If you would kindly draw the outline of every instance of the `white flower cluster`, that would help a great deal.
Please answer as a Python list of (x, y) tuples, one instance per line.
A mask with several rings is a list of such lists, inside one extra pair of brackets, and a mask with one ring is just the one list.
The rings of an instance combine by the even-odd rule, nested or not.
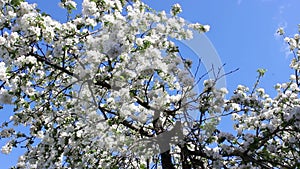
[[(125, 152), (125, 147), (141, 137), (140, 133), (150, 136), (157, 130), (152, 121), (162, 118), (161, 123), (167, 124), (165, 130), (171, 124), (170, 119), (181, 114), (188, 105), (189, 97), (195, 95), (191, 92), (194, 85), (193, 77), (184, 67), (183, 59), (178, 55), (175, 43), (171, 41), (172, 38), (185, 39), (192, 38), (191, 30), (187, 29), (185, 20), (176, 16), (182, 10), (179, 4), (174, 5), (170, 13), (174, 16), (169, 18), (165, 12), (155, 13), (142, 2), (127, 3), (117, 0), (101, 1), (84, 0), (82, 4), (82, 17), (71, 18), (65, 23), (60, 23), (54, 20), (49, 16), (43, 15), (36, 9), (37, 5), (24, 2), (9, 3), (10, 1), (1, 1), (1, 6), (6, 9), (2, 14), (1, 25), (8, 25), (11, 31), (4, 29), (0, 41), (0, 54), (3, 60), (0, 64), (0, 79), (3, 83), (0, 99), (1, 104), (15, 104), (15, 113), (10, 120), (15, 125), (30, 125), (30, 138), (22, 134), (9, 133), (11, 138), (18, 144), (24, 144), (29, 149), (19, 160), (18, 167), (24, 167), (35, 168), (39, 166), (58, 168), (63, 165), (81, 168), (86, 164), (97, 163), (101, 166), (107, 166), (113, 163), (106, 160), (95, 160), (95, 155), (109, 156), (111, 150), (118, 152)], [(70, 13), (77, 7), (76, 1), (64, 0), (59, 5)], [(8, 144), (1, 150), (6, 153), (11, 152), (12, 144)], [(88, 152), (82, 157), (78, 157), (75, 152)], [(8, 137), (8, 133), (3, 132), (1, 137)], [(85, 161), (78, 163), (79, 158)], [(31, 138), (40, 138), (38, 141)], [(18, 142), (23, 137), (24, 141)]]
[(0, 62), (0, 80), (2, 81), (6, 81), (7, 77), (6, 71), (6, 67), (4, 62)]
[(175, 4), (172, 6), (171, 13), (174, 17), (175, 16), (180, 13), (182, 12), (182, 10), (180, 4), (176, 3), (178, 4)]
[(196, 24), (190, 24), (189, 27), (199, 31), (200, 32), (208, 32), (210, 30), (210, 26), (208, 25), (202, 25), (198, 23), (194, 23)]
[(3, 89), (0, 89), (0, 103), (5, 104), (11, 104), (12, 102), (12, 97), (13, 97), (10, 93), (9, 95), (9, 91), (5, 89), (1, 88)]
[(7, 144), (3, 146), (1, 150), (3, 152), (1, 153), (8, 154), (12, 151), (12, 144), (8, 142)]
[(62, 0), (60, 4), (59, 4), (62, 8), (66, 8), (68, 11), (74, 9), (76, 9), (77, 3), (72, 0)]
[[(202, 32), (208, 32), (210, 27), (199, 23), (189, 24), (177, 15), (182, 11), (180, 4), (174, 4), (169, 18), (165, 11), (157, 12), (138, 0), (133, 1), (113, 0), (83, 0), (81, 14), (75, 17), (70, 15), (67, 22), (61, 23), (46, 15), (40, 13), (35, 4), (19, 1), (7, 1), (1, 0), (0, 4), (2, 11), (0, 15), (1, 34), (0, 39), (0, 105), (13, 104), (14, 112), (9, 121), (1, 126), (0, 138), (10, 139), (2, 148), (2, 153), (9, 154), (13, 147), (26, 147), (26, 152), (20, 157), (16, 167), (23, 168), (145, 168), (150, 159), (152, 163), (166, 163), (157, 156), (157, 149), (168, 149), (170, 141), (170, 162), (178, 168), (189, 165), (195, 168), (248, 168), (253, 166), (259, 168), (287, 168), (298, 165), (296, 160), (300, 158), (298, 141), (300, 137), (299, 130), (300, 125), (299, 72), (300, 68), (299, 35), (285, 39), (297, 56), (292, 61), (290, 66), (298, 73), (290, 76), (289, 82), (275, 85), (277, 96), (272, 98), (256, 85), (251, 91), (247, 86), (239, 85), (232, 96), (226, 100), (227, 88), (216, 89), (216, 79), (205, 80), (201, 92), (195, 94), (195, 80), (189, 69), (192, 63), (179, 54), (179, 50), (173, 39), (192, 39), (192, 29)], [(223, 117), (229, 115), (233, 117), (235, 133), (228, 133), (219, 128), (219, 124)], [(60, 5), (70, 13), (77, 7), (76, 1), (62, 0)], [(10, 130), (13, 125), (29, 126), (29, 132)], [(173, 131), (176, 121), (184, 119), (183, 130)], [(143, 139), (154, 140), (144, 145)], [(165, 144), (158, 141), (162, 136)], [(280, 35), (284, 33), (283, 29), (279, 31)], [(168, 138), (173, 134), (176, 138)], [(197, 112), (195, 117), (191, 113)], [(265, 72), (260, 72), (260, 77)]]

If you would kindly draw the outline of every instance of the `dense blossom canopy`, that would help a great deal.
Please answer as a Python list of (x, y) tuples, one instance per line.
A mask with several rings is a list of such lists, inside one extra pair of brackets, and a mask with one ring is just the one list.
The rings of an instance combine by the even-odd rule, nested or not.
[[(299, 35), (285, 38), (295, 56), (290, 66), (295, 72), (287, 83), (276, 84), (277, 97), (271, 98), (263, 89), (258, 87), (259, 81), (266, 71), (259, 68), (257, 83), (251, 88), (239, 85), (233, 94), (226, 99), (227, 89), (215, 87), (216, 81), (225, 75), (215, 73), (215, 79), (205, 80), (200, 92), (194, 92), (200, 79), (196, 79), (190, 69), (192, 63), (181, 55), (174, 39), (192, 39), (192, 29), (202, 33), (209, 30), (209, 26), (196, 23), (191, 25), (177, 15), (181, 10), (180, 4), (174, 4), (169, 13), (155, 11), (139, 0), (83, 0), (80, 14), (73, 16), (72, 11), (76, 10), (77, 4), (71, 0), (61, 0), (60, 6), (68, 11), (68, 20), (63, 23), (55, 20), (49, 15), (38, 10), (37, 5), (28, 3), (22, 0), (0, 0), (0, 102), (3, 107), (13, 106), (13, 115), (1, 127), (0, 138), (8, 140), (7, 144), (2, 147), (2, 153), (8, 154), (16, 147), (26, 149), (25, 153), (20, 158), (15, 168), (160, 168), (168, 169), (181, 168), (300, 168), (300, 140), (299, 70), (300, 48)], [(223, 116), (232, 116), (235, 132), (231, 133), (225, 132), (217, 127)], [(189, 112), (198, 112), (197, 117), (192, 116)], [(284, 35), (283, 29), (278, 29), (279, 34)], [(25, 126), (23, 130), (16, 126)]]

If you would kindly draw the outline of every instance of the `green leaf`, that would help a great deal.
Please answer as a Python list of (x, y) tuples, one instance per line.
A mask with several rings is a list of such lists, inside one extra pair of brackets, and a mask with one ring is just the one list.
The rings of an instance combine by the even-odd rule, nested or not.
[(256, 71), (258, 72), (260, 77), (264, 76), (264, 75), (267, 70), (262, 68), (260, 68)]
[(24, 0), (12, 0), (11, 3), (13, 6), (18, 6), (22, 3), (20, 2), (24, 2)]
[(138, 94), (135, 93), (138, 91), (133, 89), (128, 92), (130, 92), (130, 96), (133, 97), (134, 97)]
[(146, 169), (146, 165), (145, 164), (141, 164), (140, 167), (140, 169)]

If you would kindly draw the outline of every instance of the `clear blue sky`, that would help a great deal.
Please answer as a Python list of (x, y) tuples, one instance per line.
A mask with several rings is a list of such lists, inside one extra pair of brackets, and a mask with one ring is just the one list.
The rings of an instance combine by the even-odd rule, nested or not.
[[(227, 77), (227, 86), (231, 93), (238, 84), (253, 85), (257, 75), (256, 70), (259, 68), (265, 68), (268, 70), (262, 81), (262, 86), (265, 87), (267, 92), (274, 94), (272, 87), (278, 82), (283, 82), (289, 80), (289, 74), (293, 71), (288, 67), (291, 56), (286, 55), (287, 50), (282, 38), (274, 36), (277, 28), (281, 26), (285, 27), (287, 35), (292, 35), (298, 31), (298, 25), (300, 22), (299, 12), (300, 0), (206, 0), (208, 1), (198, 0), (146, 0), (144, 1), (156, 10), (169, 10), (172, 5), (178, 2), (183, 7), (183, 12), (180, 16), (184, 17), (191, 22), (198, 22), (211, 25), (211, 31), (207, 33), (208, 38), (211, 40), (218, 52), (222, 62), (226, 64), (225, 70), (229, 71), (239, 67), (241, 69)], [(58, 0), (44, 1), (46, 0), (30, 0), (30, 2), (37, 2), (39, 8), (53, 16), (54, 18), (65, 21), (65, 13), (58, 6)], [(11, 155), (6, 155), (0, 154), (0, 168), (4, 169), (16, 163), (19, 152), (13, 151)], [(0, 122), (5, 120), (11, 115), (7, 109), (0, 110)], [(3, 141), (0, 141), (0, 146), (4, 145)]]
[(299, 10), (300, 1), (296, 0), (289, 0), (285, 1), (277, 0), (214, 0), (207, 1), (199, 0), (167, 0), (162, 3), (158, 0), (146, 0), (146, 2), (156, 9), (160, 10), (167, 9), (175, 2), (181, 4), (183, 11), (181, 16), (192, 22), (198, 22), (211, 25), (211, 30), (206, 34), (213, 44), (218, 52), (222, 62), (226, 64), (225, 70), (229, 71), (239, 67), (241, 69), (237, 72), (227, 76), (227, 86), (231, 91), (239, 84), (251, 85), (255, 82), (256, 72), (257, 68), (266, 68), (268, 71), (262, 81), (262, 85), (270, 92), (272, 91), (271, 87), (277, 82), (282, 82), (288, 80), (291, 71), (288, 66), (291, 56), (286, 56), (286, 47), (283, 42), (282, 37), (278, 37), (274, 36), (278, 27), (284, 26), (288, 35), (292, 35), (298, 31), (298, 24), (300, 23)]

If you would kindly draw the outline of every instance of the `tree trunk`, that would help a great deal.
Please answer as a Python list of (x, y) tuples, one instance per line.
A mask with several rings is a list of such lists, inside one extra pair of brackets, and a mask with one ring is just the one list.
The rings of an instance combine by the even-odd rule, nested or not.
[(181, 155), (180, 153), (181, 157), (182, 169), (191, 169), (191, 164), (189, 164), (188, 159), (188, 154), (186, 144), (185, 144), (181, 146)]
[(167, 151), (160, 154), (161, 155), (162, 167), (164, 169), (175, 169), (175, 168), (172, 162), (172, 158), (170, 154), (170, 151)]

